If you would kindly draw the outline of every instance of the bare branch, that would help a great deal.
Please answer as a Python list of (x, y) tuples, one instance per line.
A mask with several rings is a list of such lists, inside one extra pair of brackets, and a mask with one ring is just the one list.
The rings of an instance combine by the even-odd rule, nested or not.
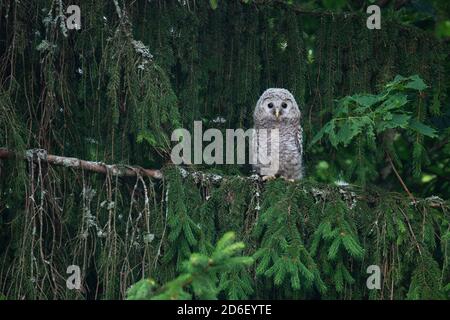
[(34, 149), (28, 150), (22, 155), (14, 152), (5, 148), (0, 148), (0, 159), (8, 159), (17, 157), (27, 159), (31, 159), (36, 162), (38, 158), (43, 161), (53, 165), (68, 167), (78, 169), (105, 174), (109, 173), (115, 176), (135, 176), (139, 174), (145, 176), (157, 179), (162, 179), (163, 176), (160, 170), (141, 168), (118, 164), (114, 164), (110, 165), (100, 162), (82, 160), (77, 158), (60, 156), (48, 154), (44, 149)]

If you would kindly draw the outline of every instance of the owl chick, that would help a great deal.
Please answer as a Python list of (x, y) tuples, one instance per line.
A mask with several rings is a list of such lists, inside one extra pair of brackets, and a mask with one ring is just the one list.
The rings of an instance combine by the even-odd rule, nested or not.
[(271, 88), (265, 91), (258, 100), (254, 113), (254, 124), (255, 134), (253, 138), (253, 151), (257, 156), (254, 168), (259, 175), (262, 175), (264, 180), (279, 176), (289, 180), (297, 180), (303, 178), (303, 131), (300, 123), (301, 113), (293, 95), (287, 89)]

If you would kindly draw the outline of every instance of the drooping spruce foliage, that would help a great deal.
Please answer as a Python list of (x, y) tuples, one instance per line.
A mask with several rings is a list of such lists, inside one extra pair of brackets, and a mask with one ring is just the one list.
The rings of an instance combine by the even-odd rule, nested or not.
[[(183, 264), (195, 252), (206, 258), (215, 252), (213, 245), (226, 231), (235, 230), (238, 239), (246, 243), (245, 256), (254, 256), (255, 263), (245, 268), (231, 267), (220, 275), (215, 292), (219, 298), (239, 299), (252, 298), (394, 299), (449, 298), (450, 219), (448, 203), (430, 195), (449, 197), (449, 59), (449, 46), (415, 25), (399, 23), (401, 12), (383, 11), (382, 30), (367, 30), (365, 13), (306, 12), (282, 1), (218, 1), (212, 10), (210, 1), (137, 1), (126, 5), (121, 1), (81, 1), (82, 30), (68, 30), (63, 22), (67, 1), (3, 1), (0, 6), (0, 146), (20, 152), (32, 148), (45, 148), (49, 153), (108, 163), (132, 164), (152, 168), (165, 168), (163, 182), (144, 177), (122, 178), (50, 166), (29, 154), (28, 161), (0, 159), (0, 294), (10, 298), (50, 299), (77, 298), (124, 298), (130, 285), (144, 278), (163, 284), (184, 273)], [(194, 120), (202, 120), (204, 128), (250, 128), (254, 104), (265, 87), (289, 88), (301, 106), (306, 144), (307, 180), (294, 183), (278, 180), (264, 183), (252, 178), (246, 166), (194, 167), (217, 174), (188, 174), (167, 164), (172, 130), (181, 126), (191, 129)], [(341, 123), (334, 128), (344, 130), (338, 141), (328, 131), (319, 139), (312, 139), (337, 118), (368, 117), (374, 129), (384, 125), (374, 138), (367, 123), (359, 130)], [(66, 289), (67, 265), (80, 265), (83, 277), (81, 291)], [(381, 290), (367, 290), (367, 266), (379, 265), (382, 272)], [(407, 99), (394, 104), (396, 109), (381, 111), (388, 99)], [(405, 81), (422, 81), (427, 87), (404, 88)], [(351, 185), (333, 185), (337, 179), (346, 179)], [(404, 192), (404, 183), (415, 197), (414, 201)]]

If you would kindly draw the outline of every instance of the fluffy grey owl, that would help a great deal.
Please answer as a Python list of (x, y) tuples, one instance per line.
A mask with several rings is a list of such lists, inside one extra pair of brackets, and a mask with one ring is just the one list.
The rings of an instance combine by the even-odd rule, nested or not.
[(265, 91), (258, 100), (254, 113), (254, 124), (255, 134), (252, 141), (253, 152), (257, 157), (253, 163), (257, 173), (263, 176), (263, 179), (280, 176), (290, 180), (302, 179), (303, 175), (303, 163), (302, 159), (303, 153), (303, 131), (300, 123), (301, 117), (301, 113), (297, 104), (292, 94), (287, 89), (271, 88)]

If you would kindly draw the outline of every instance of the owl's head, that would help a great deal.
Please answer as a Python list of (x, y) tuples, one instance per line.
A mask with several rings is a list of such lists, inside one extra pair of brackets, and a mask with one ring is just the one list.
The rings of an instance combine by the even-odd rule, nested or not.
[(301, 115), (299, 108), (292, 94), (288, 90), (279, 88), (269, 88), (262, 94), (258, 101), (255, 109), (254, 116), (255, 120), (271, 120), (281, 122), (292, 120), (298, 120)]

